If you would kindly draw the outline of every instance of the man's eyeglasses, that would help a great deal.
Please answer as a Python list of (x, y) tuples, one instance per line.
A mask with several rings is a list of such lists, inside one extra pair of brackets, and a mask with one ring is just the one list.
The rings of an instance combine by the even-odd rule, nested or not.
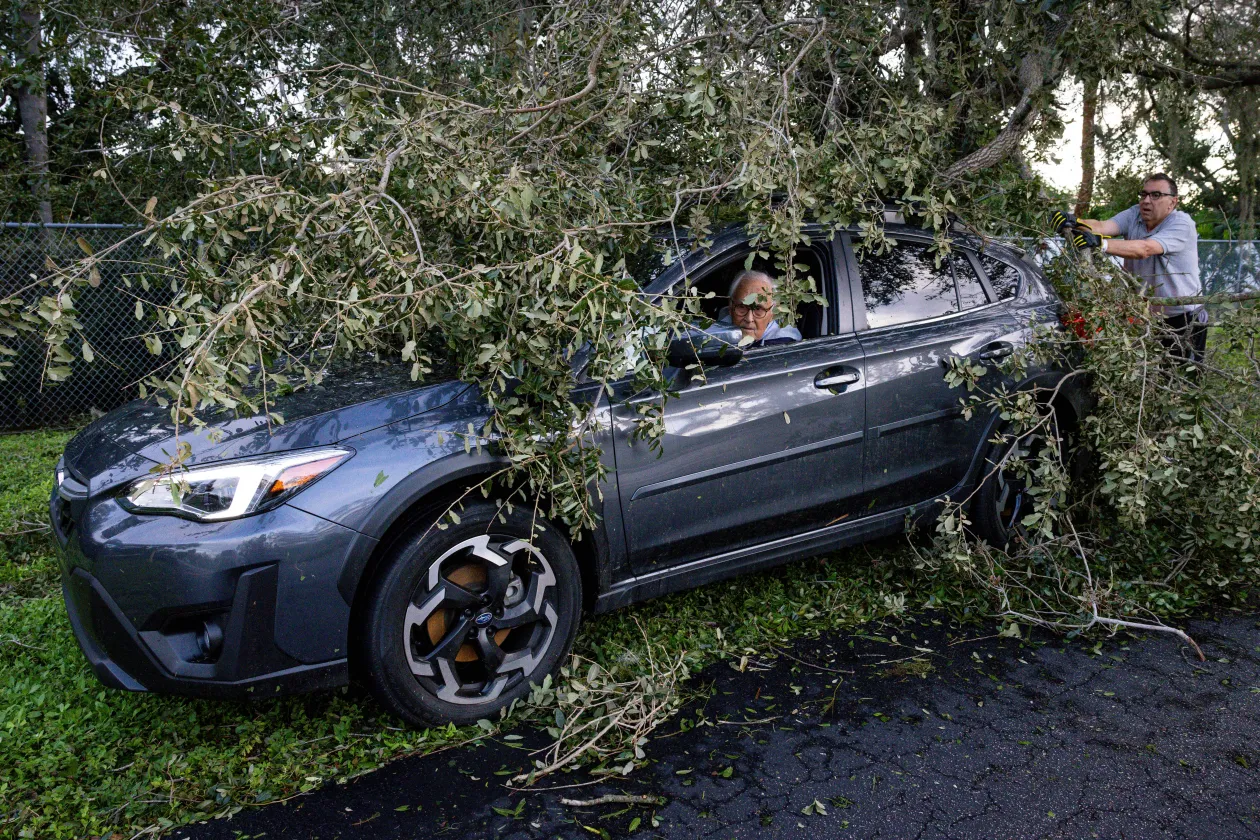
[(730, 306), (731, 314), (735, 317), (743, 317), (747, 315), (751, 312), (754, 318), (760, 319), (770, 312), (770, 307), (764, 306), (760, 304), (749, 305), (740, 303), (735, 303)]
[(1175, 197), (1175, 193), (1168, 193), (1160, 191), (1140, 191), (1138, 195), (1140, 201), (1149, 198), (1153, 200), (1158, 200), (1167, 197)]

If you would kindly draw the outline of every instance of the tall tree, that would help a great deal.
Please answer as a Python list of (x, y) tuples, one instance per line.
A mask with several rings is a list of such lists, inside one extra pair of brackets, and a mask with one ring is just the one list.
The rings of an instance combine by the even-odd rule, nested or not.
[(41, 46), (42, 24), (42, 10), (40, 0), (22, 0), (16, 6), (15, 48), (14, 74), (11, 78), (25, 144), (32, 192), (41, 223), (50, 224), (53, 220), (49, 178), (48, 112), (46, 90), (47, 83)]
[[(1134, 114), (1147, 126), (1157, 150), (1170, 166), (1197, 186), (1199, 206), (1218, 212), (1227, 228), (1250, 239), (1256, 235), (1257, 147), (1260, 142), (1260, 125), (1256, 112), (1260, 91), (1260, 6), (1250, 0), (1218, 0), (1212, 3), (1174, 3), (1141, 23), (1146, 38), (1124, 51), (1143, 87), (1148, 104)], [(1215, 147), (1200, 136), (1200, 129), (1213, 123), (1225, 144)], [(1211, 163), (1218, 155), (1226, 161), (1222, 170)]]

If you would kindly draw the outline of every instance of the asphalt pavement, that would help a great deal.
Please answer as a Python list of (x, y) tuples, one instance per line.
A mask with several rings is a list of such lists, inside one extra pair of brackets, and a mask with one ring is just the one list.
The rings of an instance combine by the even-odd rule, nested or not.
[[(1260, 838), (1260, 618), (1251, 614), (1190, 623), (1187, 628), (1208, 657), (1203, 663), (1177, 638), (1161, 633), (1072, 642), (1042, 634), (1023, 640), (985, 635), (984, 627), (952, 628), (929, 614), (855, 633), (830, 633), (743, 661), (716, 663), (692, 679), (700, 696), (656, 731), (646, 749), (650, 763), (627, 777), (595, 782), (583, 772), (548, 777), (524, 793), (504, 787), (511, 773), (531, 766), (527, 750), (547, 744), (543, 733), (525, 733), (524, 741), (487, 740), (474, 746), (395, 763), (342, 785), (331, 784), (307, 796), (171, 834), (191, 840), (351, 840), (355, 838), (569, 838), (609, 836), (680, 838), (984, 838)], [(609, 795), (659, 797), (657, 804), (564, 805), (562, 797), (585, 801)]]

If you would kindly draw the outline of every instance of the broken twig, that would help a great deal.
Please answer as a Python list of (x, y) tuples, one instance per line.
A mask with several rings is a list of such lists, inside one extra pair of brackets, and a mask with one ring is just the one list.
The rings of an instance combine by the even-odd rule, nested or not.
[(640, 795), (609, 794), (588, 800), (576, 800), (564, 798), (560, 800), (563, 805), (575, 807), (588, 807), (607, 804), (633, 804), (658, 805), (663, 803), (663, 798), (651, 795)]

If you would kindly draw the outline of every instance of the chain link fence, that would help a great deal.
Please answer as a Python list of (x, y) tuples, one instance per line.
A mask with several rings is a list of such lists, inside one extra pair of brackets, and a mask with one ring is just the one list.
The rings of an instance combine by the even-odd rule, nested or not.
[(1233, 241), (1223, 240), (1199, 240), (1199, 254), (1201, 278), (1206, 294), (1238, 294), (1260, 288), (1260, 240)]
[[(95, 357), (93, 363), (76, 362), (73, 375), (63, 382), (47, 382), (44, 372), (48, 362), (43, 342), (24, 337), (17, 340), (18, 356), (8, 358), (14, 365), (3, 370), (5, 380), (0, 382), (0, 430), (67, 425), (91, 413), (107, 411), (138, 396), (138, 383), (169, 359), (165, 349), (162, 356), (152, 355), (143, 340), (142, 324), (134, 317), (137, 298), (147, 306), (167, 304), (173, 295), (168, 283), (145, 281), (163, 275), (165, 265), (156, 250), (143, 248), (141, 237), (128, 240), (136, 228), (122, 225), (85, 224), (41, 225), (6, 223), (0, 229), (0, 299), (17, 296), (31, 303), (47, 292), (41, 281), (48, 276), (52, 265), (65, 265), (83, 256), (86, 247), (95, 253), (124, 242), (99, 264), (100, 285), (80, 290), (76, 302), (78, 317)], [(1260, 241), (1199, 240), (1201, 275), (1207, 294), (1236, 293), (1260, 288)], [(1030, 239), (1024, 245), (1041, 259), (1054, 249), (1054, 240), (1043, 240), (1049, 251)]]
[(107, 411), (138, 396), (138, 383), (168, 358), (151, 354), (142, 339), (142, 323), (134, 317), (137, 299), (150, 306), (167, 304), (173, 296), (169, 285), (152, 279), (163, 275), (165, 266), (158, 252), (142, 247), (142, 238), (128, 239), (137, 229), (122, 225), (88, 224), (42, 225), (6, 223), (0, 229), (0, 299), (16, 297), (30, 304), (49, 292), (44, 282), (56, 266), (65, 266), (84, 256), (88, 250), (96, 254), (123, 243), (99, 262), (100, 283), (76, 292), (76, 315), (95, 357), (90, 365), (79, 359), (73, 366), (73, 374), (63, 382), (49, 382), (44, 374), (49, 362), (46, 344), (25, 334), (5, 342), (18, 351), (16, 356), (0, 358), (13, 364), (1, 370), (5, 378), (0, 384), (0, 430), (58, 426), (74, 423), (90, 413)]
[[(1237, 294), (1260, 289), (1260, 240), (1210, 240), (1200, 239), (1198, 243), (1201, 282), (1206, 295)], [(1028, 251), (1038, 264), (1043, 264), (1061, 251), (1062, 239), (1044, 239), (1026, 238), (1021, 241), (1021, 246)], [(1113, 257), (1118, 263), (1120, 258)]]

